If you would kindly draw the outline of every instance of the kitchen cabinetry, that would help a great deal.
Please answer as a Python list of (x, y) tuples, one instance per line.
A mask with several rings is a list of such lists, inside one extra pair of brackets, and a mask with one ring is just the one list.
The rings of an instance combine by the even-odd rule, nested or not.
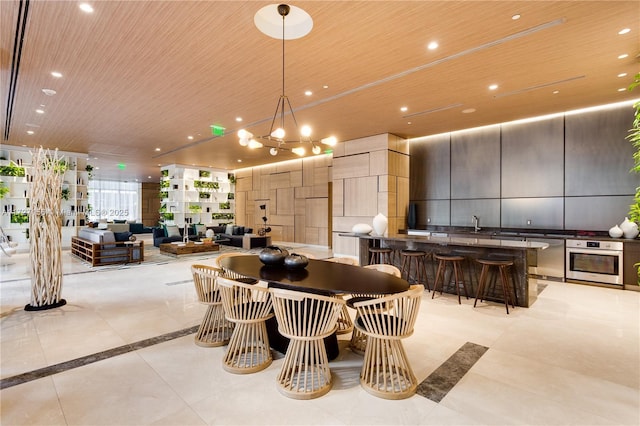
[(625, 241), (623, 248), (623, 280), (625, 289), (640, 291), (640, 278), (638, 275), (637, 268), (634, 264), (640, 263), (640, 240), (636, 240), (630, 241)]
[(160, 192), (162, 201), (160, 211), (161, 220), (167, 224), (174, 224), (182, 227), (186, 224), (197, 224), (214, 225), (230, 223), (234, 222), (235, 201), (234, 192), (235, 186), (231, 181), (227, 171), (207, 168), (194, 168), (178, 165), (170, 165), (161, 168)]
[(491, 198), (500, 199), (500, 129), (498, 125), (471, 132), (463, 132), (452, 134), (451, 139), (451, 199), (484, 199)]
[[(1, 205), (0, 225), (11, 240), (18, 243), (18, 250), (28, 250), (29, 229), (28, 216), (30, 206), (28, 192), (32, 174), (32, 156), (29, 150), (16, 147), (11, 149), (6, 148), (0, 149), (0, 182), (9, 190), (0, 201)], [(59, 152), (60, 162), (59, 166), (64, 170), (62, 185), (60, 189), (62, 196), (60, 211), (55, 213), (61, 216), (62, 230), (62, 247), (67, 248), (71, 246), (71, 238), (77, 235), (77, 229), (85, 224), (88, 205), (87, 190), (89, 176), (87, 170), (86, 154)]]

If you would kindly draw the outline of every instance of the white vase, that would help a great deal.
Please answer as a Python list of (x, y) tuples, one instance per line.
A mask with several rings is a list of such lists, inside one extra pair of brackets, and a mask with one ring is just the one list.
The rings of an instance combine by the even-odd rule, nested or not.
[(373, 218), (372, 226), (373, 224), (373, 230), (375, 231), (376, 235), (380, 236), (384, 235), (388, 225), (388, 220), (383, 214), (379, 213)]
[(639, 232), (637, 223), (631, 222), (626, 216), (625, 219), (621, 225), (620, 224), (620, 228), (623, 232), (623, 234), (624, 238), (631, 239), (635, 238), (638, 234)]
[(358, 223), (360, 224), (357, 224), (352, 227), (352, 233), (366, 235), (371, 234), (372, 228), (370, 225), (362, 223)]
[(614, 225), (613, 227), (609, 229), (609, 233), (610, 237), (614, 238), (618, 238), (622, 237), (623, 233), (622, 229), (617, 225)]

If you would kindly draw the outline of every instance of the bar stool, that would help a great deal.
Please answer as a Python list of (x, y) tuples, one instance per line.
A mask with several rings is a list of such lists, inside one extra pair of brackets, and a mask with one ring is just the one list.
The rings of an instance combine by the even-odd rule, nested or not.
[[(430, 291), (426, 269), (426, 261), (430, 253), (420, 250), (403, 249), (400, 253), (402, 260), (402, 264), (401, 271), (402, 277), (409, 281), (411, 276), (412, 262), (415, 266), (415, 283), (419, 283), (423, 282), (426, 289)], [(423, 281), (420, 280), (422, 276)]]
[(391, 248), (377, 247), (370, 247), (369, 250), (370, 255), (369, 264), (392, 264), (391, 260), (391, 256), (393, 251)]
[[(511, 303), (512, 307), (515, 308), (514, 302), (511, 296), (511, 292), (508, 279), (507, 269), (513, 266), (514, 264), (513, 260), (507, 259), (494, 259), (477, 259), (477, 262), (481, 264), (482, 268), (478, 287), (476, 297), (474, 303), (475, 308), (479, 297), (481, 302), (483, 301), (486, 291), (487, 278), (491, 267), (497, 267), (500, 275), (503, 297), (507, 314), (509, 314), (509, 309), (508, 304)], [(514, 298), (517, 298), (516, 291), (514, 287)]]
[(444, 283), (446, 275), (447, 264), (451, 267), (451, 278), (453, 278), (459, 304), (461, 304), (460, 289), (460, 285), (462, 285), (467, 299), (469, 298), (463, 274), (462, 264), (465, 259), (463, 256), (454, 254), (444, 254), (434, 254), (434, 258), (438, 261), (438, 265), (432, 297), (434, 297), (438, 287), (438, 283), (440, 282), (441, 295), (443, 293)]

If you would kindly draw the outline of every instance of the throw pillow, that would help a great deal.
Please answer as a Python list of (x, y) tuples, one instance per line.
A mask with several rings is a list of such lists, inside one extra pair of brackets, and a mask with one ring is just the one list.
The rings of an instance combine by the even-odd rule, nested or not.
[(228, 235), (233, 235), (233, 225), (227, 225), (224, 233)]
[(193, 224), (195, 235), (199, 235), (201, 236), (205, 234), (206, 230), (206, 226), (203, 224)]
[(118, 242), (125, 241), (129, 241), (129, 237), (133, 234), (130, 232), (114, 232), (115, 241)]
[(179, 226), (172, 225), (170, 225), (165, 227), (166, 235), (168, 237), (180, 237), (182, 236), (178, 227)]
[(114, 219), (114, 224), (122, 224), (126, 223), (126, 220), (120, 220)]

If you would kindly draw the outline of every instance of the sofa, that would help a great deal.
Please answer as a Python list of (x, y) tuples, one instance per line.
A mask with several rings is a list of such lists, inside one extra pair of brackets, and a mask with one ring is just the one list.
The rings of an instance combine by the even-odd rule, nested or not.
[[(154, 227), (152, 230), (153, 236), (154, 246), (158, 247), (162, 244), (183, 241), (184, 227), (172, 226), (166, 226), (162, 226)], [(187, 228), (188, 232), (188, 239), (191, 241), (196, 241), (199, 239), (199, 235), (196, 234), (193, 227), (191, 226)]]
[(141, 241), (133, 245), (131, 243), (127, 244), (131, 235), (130, 232), (115, 233), (109, 230), (102, 230), (87, 227), (79, 230), (77, 237), (72, 237), (71, 254), (95, 266), (134, 262), (140, 262), (144, 260), (144, 243)]
[(253, 231), (253, 229), (248, 227), (233, 225), (223, 225), (219, 226), (207, 226), (207, 229), (211, 229), (215, 234), (215, 238), (218, 243), (222, 245), (227, 245), (237, 247), (243, 247), (243, 238), (244, 234), (251, 234)]
[(153, 229), (154, 228), (145, 226), (141, 223), (129, 222), (123, 222), (119, 221), (117, 222), (95, 222), (91, 223), (91, 227), (104, 230), (104, 229), (109, 230), (113, 232), (130, 232), (134, 234), (152, 233)]

